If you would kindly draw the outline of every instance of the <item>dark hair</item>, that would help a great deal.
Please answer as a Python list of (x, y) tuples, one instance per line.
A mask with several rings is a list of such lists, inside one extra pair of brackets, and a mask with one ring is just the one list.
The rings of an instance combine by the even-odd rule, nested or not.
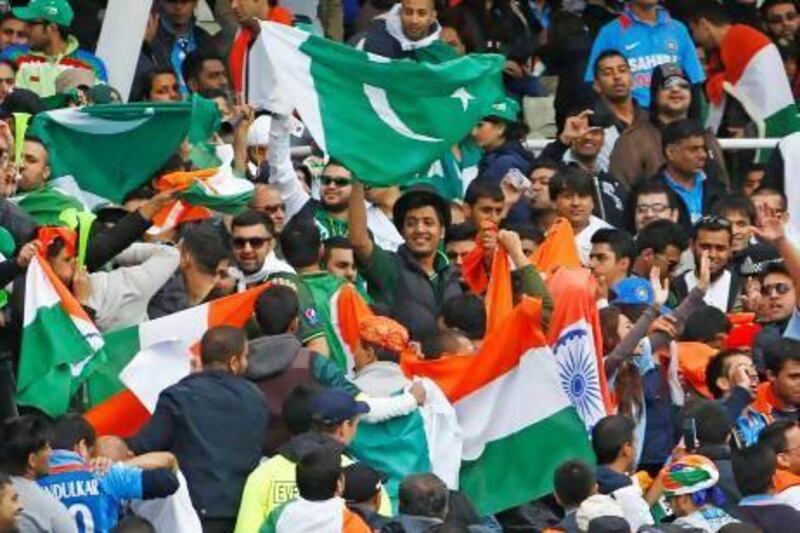
[(541, 168), (545, 168), (553, 170), (557, 172), (562, 169), (565, 165), (564, 164), (549, 158), (540, 156), (533, 161), (531, 171), (529, 175), (535, 171)]
[(770, 447), (759, 442), (759, 443), (733, 453), (732, 460), (733, 471), (736, 484), (743, 496), (766, 494), (772, 486), (776, 468), (776, 454)]
[(705, 131), (701, 123), (693, 119), (682, 119), (670, 123), (665, 126), (662, 132), (662, 150), (666, 155), (666, 150), (668, 146), (676, 144), (686, 139), (696, 137), (701, 137), (705, 138)]
[(597, 79), (599, 75), (600, 67), (601, 62), (609, 58), (614, 57), (618, 57), (622, 59), (627, 65), (628, 61), (624, 54), (618, 50), (614, 49), (608, 49), (601, 52), (597, 57), (593, 66), (593, 73), (594, 79)]
[(144, 82), (142, 85), (139, 93), (134, 100), (143, 101), (148, 101), (152, 90), (153, 84), (156, 78), (161, 75), (171, 75), (178, 79), (177, 75), (173, 69), (169, 67), (156, 67), (146, 72)]
[(282, 404), (282, 417), (287, 428), (291, 435), (298, 435), (307, 432), (311, 427), (311, 415), (309, 409), (310, 400), (323, 389), (320, 385), (312, 382), (298, 385), (288, 393)]
[(17, 65), (12, 61), (8, 59), (0, 59), (0, 65), (4, 65), (8, 66), (16, 75), (18, 69)]
[(33, 414), (9, 419), (4, 422), (0, 434), (0, 469), (12, 475), (23, 476), (28, 468), (29, 456), (42, 450), (48, 446), (52, 438), (52, 430), (50, 422), (42, 416)]
[(617, 261), (626, 258), (630, 259), (631, 267), (636, 256), (635, 242), (629, 233), (623, 230), (608, 228), (604, 228), (595, 232), (591, 239), (591, 244), (607, 244), (615, 254)]
[(635, 423), (631, 418), (621, 415), (611, 415), (602, 419), (596, 424), (592, 430), (592, 446), (599, 465), (606, 465), (611, 463), (616, 460), (625, 444), (634, 442), (634, 437)]
[(333, 236), (323, 242), (324, 248), (323, 262), (326, 263), (330, 258), (332, 249), (355, 250), (351, 242), (348, 238), (340, 236)]
[(482, 121), (488, 122), (497, 125), (502, 125), (505, 127), (502, 136), (505, 141), (521, 140), (527, 135), (528, 131), (527, 125), (518, 121), (512, 121), (502, 117), (491, 115), (482, 118)]
[(584, 461), (577, 459), (573, 459), (564, 463), (557, 468), (554, 473), (554, 491), (559, 501), (564, 508), (573, 508), (578, 506), (595, 491), (596, 481), (592, 468)]
[(643, 228), (638, 234), (636, 238), (636, 251), (637, 255), (648, 249), (652, 249), (654, 253), (664, 253), (668, 246), (673, 246), (682, 251), (686, 249), (688, 245), (688, 237), (682, 227), (677, 223), (667, 220), (655, 220)]
[(421, 350), (426, 360), (436, 360), (447, 354), (452, 354), (458, 350), (459, 339), (467, 334), (453, 328), (448, 328), (437, 332), (423, 339), (421, 343)]
[(702, 19), (706, 20), (713, 25), (718, 26), (729, 24), (732, 22), (731, 16), (724, 6), (720, 3), (714, 0), (697, 0), (692, 3), (687, 16), (687, 22), (691, 23), (695, 23)]
[(246, 227), (258, 225), (263, 225), (271, 236), (275, 235), (274, 225), (269, 217), (265, 214), (263, 212), (252, 209), (247, 209), (234, 217), (231, 223), (231, 233), (238, 227)]
[(726, 314), (716, 307), (707, 305), (702, 305), (691, 314), (687, 320), (684, 330), (680, 338), (681, 341), (697, 342), (706, 343), (714, 341), (717, 335), (729, 332), (732, 326)]
[(450, 242), (469, 241), (473, 241), (477, 234), (477, 230), (472, 222), (465, 222), (463, 223), (451, 225), (445, 235), (445, 244), (449, 244)]
[(295, 269), (308, 267), (319, 262), (319, 252), (321, 243), (320, 232), (314, 221), (309, 218), (293, 217), (285, 226), (279, 237), (281, 249), (287, 262)]
[(182, 63), (181, 70), (184, 81), (188, 84), (189, 80), (197, 78), (204, 67), (205, 61), (217, 60), (221, 62), (225, 65), (224, 59), (218, 54), (212, 50), (205, 48), (199, 48), (186, 55)]
[(742, 214), (748, 218), (750, 224), (754, 224), (756, 216), (756, 209), (751, 199), (739, 193), (733, 193), (722, 197), (713, 205), (711, 211), (712, 213), (725, 218), (725, 214), (733, 212)]
[(775, 6), (787, 4), (791, 5), (796, 6), (796, 2), (793, 0), (765, 0), (759, 9), (760, 9), (762, 18), (766, 19), (767, 14), (768, 10)]
[(764, 349), (764, 358), (767, 369), (777, 376), (783, 369), (788, 360), (800, 362), (800, 341), (788, 338), (780, 337), (765, 344)]
[(797, 422), (792, 420), (778, 420), (773, 422), (761, 431), (758, 438), (758, 442), (767, 446), (773, 450), (775, 454), (787, 452), (788, 444), (786, 433), (791, 429), (797, 427)]
[(728, 220), (721, 216), (715, 215), (705, 215), (698, 220), (693, 227), (693, 237), (696, 239), (700, 231), (713, 232), (718, 232), (723, 231), (727, 232), (732, 240), (733, 233), (732, 226)]
[(486, 334), (487, 320), (486, 307), (484, 302), (477, 296), (471, 293), (467, 292), (451, 298), (445, 301), (441, 308), (440, 314), (446, 326), (450, 328), (456, 328), (464, 332), (469, 339), (474, 340), (478, 340), (483, 339)]
[(730, 434), (732, 427), (726, 408), (719, 402), (708, 400), (703, 400), (687, 412), (687, 418), (692, 418), (695, 420), (696, 434), (700, 446), (713, 445), (722, 445), (726, 443)]
[(442, 480), (432, 473), (423, 473), (408, 475), (400, 484), (398, 496), (399, 501), (398, 508), (400, 514), (443, 519), (447, 513), (449, 496), (448, 488)]
[(186, 227), (182, 234), (182, 249), (189, 253), (196, 263), (200, 270), (209, 275), (214, 275), (221, 262), (230, 257), (231, 251), (227, 236), (223, 234), (221, 229), (216, 227), (211, 223), (204, 222), (198, 225)]
[(515, 222), (504, 219), (500, 224), (500, 228), (515, 232), (519, 235), (520, 239), (533, 241), (537, 244), (541, 244), (544, 240), (544, 233), (534, 224), (527, 222)]
[(72, 450), (82, 439), (88, 447), (94, 446), (96, 439), (96, 432), (89, 422), (79, 413), (68, 413), (58, 418), (55, 422), (53, 428), (53, 437), (50, 445), (55, 449)]
[(471, 182), (468, 187), (464, 196), (464, 200), (467, 205), (474, 206), (480, 199), (485, 198), (495, 201), (504, 201), (504, 195), (499, 183), (495, 180), (481, 176)]
[(336, 496), (337, 487), (342, 475), (341, 456), (339, 449), (331, 444), (317, 449), (302, 456), (296, 467), (296, 484), (301, 497), (309, 501), (323, 501), (328, 500)]
[(125, 196), (123, 200), (123, 204), (133, 200), (147, 200), (151, 199), (156, 195), (155, 191), (151, 188), (147, 187), (141, 187), (132, 191)]
[(48, 260), (52, 260), (58, 257), (62, 250), (66, 249), (66, 241), (62, 237), (58, 236), (53, 238), (51, 242), (48, 245), (45, 251), (45, 255)]
[(549, 193), (550, 197), (553, 201), (557, 200), (558, 196), (566, 192), (573, 192), (581, 196), (592, 196), (594, 199), (594, 189), (591, 178), (585, 172), (573, 167), (564, 167), (558, 171), (549, 181)]
[(298, 317), (299, 307), (299, 300), (296, 292), (292, 288), (281, 285), (271, 285), (258, 296), (255, 306), (255, 318), (263, 335), (272, 336), (287, 333), (289, 326)]
[(727, 362), (731, 357), (745, 355), (750, 356), (750, 354), (740, 349), (730, 349), (719, 352), (711, 358), (706, 367), (705, 383), (714, 398), (720, 398), (724, 392), (716, 385), (716, 381), (721, 377), (726, 377), (727, 371)]
[(232, 358), (243, 354), (245, 350), (247, 341), (246, 335), (242, 329), (231, 326), (218, 326), (208, 329), (202, 337), (200, 343), (200, 353), (202, 364), (226, 363)]

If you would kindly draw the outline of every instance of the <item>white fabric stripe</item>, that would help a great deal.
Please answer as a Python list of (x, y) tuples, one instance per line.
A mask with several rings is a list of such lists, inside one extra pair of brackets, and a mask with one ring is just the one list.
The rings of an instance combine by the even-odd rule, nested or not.
[(277, 533), (342, 533), (344, 510), (344, 500), (338, 497), (323, 501), (313, 502), (299, 497), (285, 507), (278, 520), (276, 529)]
[[(298, 49), (308, 38), (316, 38), (303, 31), (275, 23), (262, 22), (259, 40), (255, 46), (263, 46), (270, 61), (264, 70), (273, 70), (268, 74), (272, 79), (277, 80), (275, 89), (278, 93), (277, 98), (273, 97), (273, 101), (281, 103), (283, 108), (286, 103), (290, 103), (289, 109), (271, 109), (286, 115), (291, 114), (291, 107), (296, 108), (322, 152), (327, 152), (327, 147), (318, 97), (311, 74), (311, 58)], [(251, 62), (251, 77), (253, 67)]]
[(458, 490), (459, 484), (459, 476), (463, 443), (463, 434), (454, 409), (444, 394), (435, 382), (427, 378), (420, 378), (426, 392), (426, 400), (420, 411), (424, 425), (428, 451), (432, 471), (447, 484), (450, 489)]
[(789, 218), (787, 230), (790, 237), (788, 241), (796, 243), (800, 242), (797, 238), (800, 234), (800, 180), (798, 176), (800, 172), (800, 133), (794, 133), (781, 140), (778, 146), (783, 159), (784, 167), (784, 192), (787, 197), (787, 203), (789, 214)]
[(460, 400), (454, 405), (464, 433), (464, 448), (462, 456), (463, 460), (474, 460), (480, 457), (486, 444), (506, 437), (551, 416), (561, 410), (570, 406), (570, 402), (563, 390), (558, 376), (557, 365), (553, 354), (549, 347), (543, 347), (528, 350), (521, 358), (518, 366)]
[(26, 277), (26, 286), (24, 306), (24, 317), (23, 324), (25, 328), (32, 323), (36, 318), (37, 312), (39, 308), (52, 307), (60, 302), (58, 295), (50, 283), (45, 273), (40, 265), (38, 257), (34, 257), (29, 266)]
[(339, 341), (346, 359), (346, 370), (345, 374), (348, 379), (352, 378), (354, 375), (354, 357), (349, 346), (343, 337), (341, 332), (339, 315), (338, 310), (339, 299), (341, 292), (341, 288), (334, 293), (329, 302), (329, 310), (331, 319), (331, 323)]
[(143, 349), (158, 343), (166, 341), (180, 341), (188, 348), (199, 341), (209, 326), (210, 304), (205, 303), (168, 316), (142, 323), (139, 328), (140, 347)]
[(755, 120), (763, 120), (794, 102), (790, 86), (786, 78), (783, 62), (777, 48), (773, 43), (764, 47), (751, 57), (740, 78), (733, 86), (733, 93), (740, 99)]
[[(137, 128), (149, 121), (151, 117), (147, 117), (133, 120), (111, 120), (92, 115), (77, 108), (66, 108), (48, 112), (47, 116), (61, 126), (84, 134), (105, 135), (112, 135), (127, 132)], [(153, 115), (155, 111), (151, 110), (148, 114)]]

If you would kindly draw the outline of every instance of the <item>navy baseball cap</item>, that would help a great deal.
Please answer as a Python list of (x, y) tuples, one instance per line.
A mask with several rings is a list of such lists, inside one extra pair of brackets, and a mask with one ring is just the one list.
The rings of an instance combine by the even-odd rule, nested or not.
[(611, 300), (610, 304), (635, 305), (652, 305), (654, 301), (654, 293), (651, 285), (649, 281), (645, 279), (636, 277), (629, 277), (620, 281), (611, 288), (615, 297)]
[(369, 412), (370, 408), (368, 404), (364, 402), (358, 401), (350, 394), (340, 389), (326, 389), (313, 396), (309, 404), (309, 412), (313, 421), (327, 425), (337, 425), (349, 420), (358, 415), (364, 414)]
[(343, 469), (343, 473), (345, 481), (345, 486), (343, 496), (347, 502), (355, 503), (364, 502), (375, 496), (382, 489), (382, 484), (386, 482), (386, 476), (380, 472), (366, 464), (361, 462), (356, 462)]

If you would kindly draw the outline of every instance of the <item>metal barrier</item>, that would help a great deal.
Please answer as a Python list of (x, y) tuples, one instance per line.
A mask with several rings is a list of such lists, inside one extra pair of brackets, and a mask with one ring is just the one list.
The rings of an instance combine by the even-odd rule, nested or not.
[[(775, 147), (780, 140), (777, 138), (734, 138), (730, 139), (719, 139), (722, 150), (768, 149)], [(535, 152), (543, 150), (545, 146), (555, 139), (528, 139), (523, 142), (526, 149)]]

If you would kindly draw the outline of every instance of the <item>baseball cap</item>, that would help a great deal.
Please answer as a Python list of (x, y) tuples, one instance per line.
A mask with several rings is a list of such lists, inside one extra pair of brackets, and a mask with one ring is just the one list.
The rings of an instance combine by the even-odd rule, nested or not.
[(506, 97), (501, 101), (496, 103), (491, 106), (490, 111), (487, 115), (490, 116), (495, 116), (510, 122), (517, 122), (520, 110), (520, 105), (514, 98)]
[(592, 519), (589, 523), (587, 533), (631, 533), (631, 527), (625, 518), (616, 516), (603, 516)]
[(689, 80), (683, 69), (678, 64), (672, 63), (665, 63), (655, 68), (659, 71), (658, 82), (660, 88), (665, 88), (677, 80), (685, 82), (689, 82)]
[(353, 503), (363, 502), (368, 500), (381, 490), (383, 484), (386, 480), (386, 476), (364, 463), (360, 462), (356, 462), (346, 467), (343, 471), (345, 482), (345, 486), (343, 496), (346, 501)]
[(326, 389), (313, 396), (309, 404), (309, 410), (312, 420), (316, 422), (328, 425), (337, 425), (349, 420), (358, 415), (367, 413), (371, 410), (367, 403), (355, 400), (353, 396), (341, 389)]
[(12, 8), (12, 14), (18, 19), (30, 22), (41, 20), (56, 24), (63, 27), (68, 27), (72, 22), (74, 15), (72, 8), (66, 0), (31, 0), (27, 6)]
[(610, 303), (615, 304), (639, 305), (643, 304), (650, 305), (654, 302), (654, 293), (651, 285), (649, 281), (642, 278), (634, 277), (629, 277), (620, 281), (611, 288), (615, 296)]

